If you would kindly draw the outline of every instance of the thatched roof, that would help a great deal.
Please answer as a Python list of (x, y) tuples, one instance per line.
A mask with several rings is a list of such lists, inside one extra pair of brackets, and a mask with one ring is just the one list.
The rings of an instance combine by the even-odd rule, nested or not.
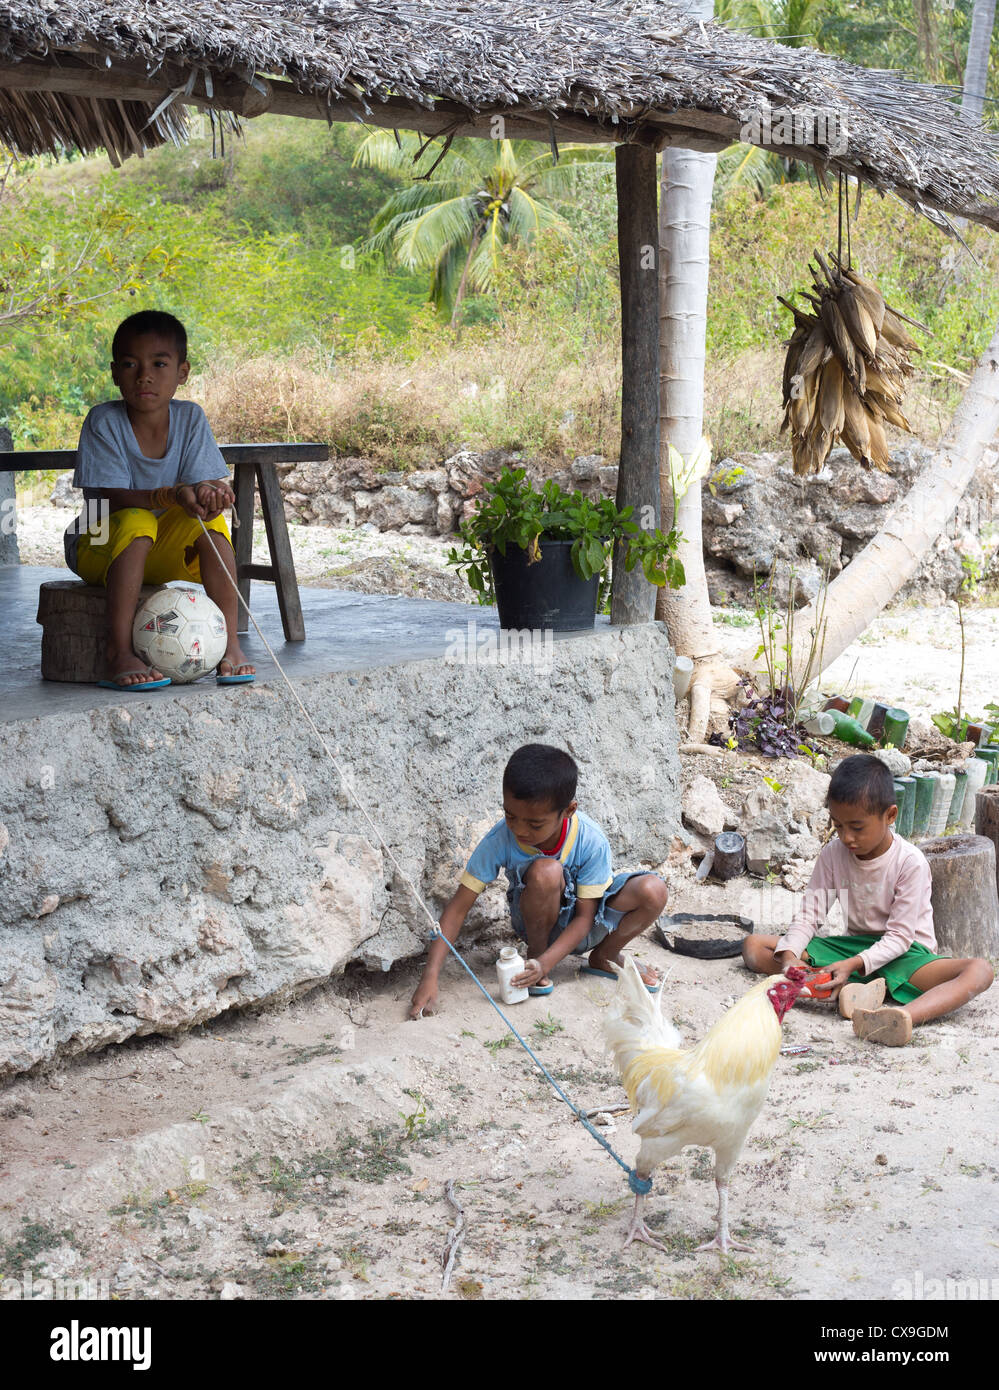
[[(356, 118), (433, 133), (491, 134), (489, 117), (503, 113), (508, 134), (551, 140), (637, 141), (715, 150), (747, 135), (753, 142), (832, 171), (845, 170), (931, 214), (937, 210), (999, 227), (999, 142), (964, 122), (948, 90), (910, 83), (893, 73), (859, 68), (811, 50), (788, 47), (692, 20), (656, 0), (316, 0), (267, 3), (257, 0), (132, 0), (127, 6), (93, 0), (15, 0), (0, 4), (0, 139), (31, 152), (70, 141), (87, 150), (105, 146), (120, 156), (178, 135), (181, 102), (250, 116), (269, 111), (338, 120)], [(783, 112), (806, 112), (792, 137)], [(174, 99), (148, 127), (142, 126), (171, 92)], [(828, 125), (809, 124), (807, 112), (818, 113)]]

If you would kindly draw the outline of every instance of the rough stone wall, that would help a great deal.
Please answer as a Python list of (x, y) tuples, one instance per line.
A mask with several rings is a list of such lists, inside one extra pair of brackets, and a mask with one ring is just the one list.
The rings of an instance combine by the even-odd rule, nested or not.
[[(109, 708), (0, 726), (0, 1075), (137, 1035), (185, 1028), (233, 1007), (293, 996), (357, 961), (375, 970), (422, 953), (427, 920), (383, 853), (281, 684), (272, 682), (226, 693), (204, 692), (161, 706), (135, 697)], [(305, 680), (297, 687), (324, 737), (336, 748), (369, 814), (436, 914), (451, 895), (468, 853), (501, 813), (501, 771), (513, 748), (531, 740), (567, 746), (581, 766), (580, 803), (607, 831), (618, 866), (662, 864), (679, 821), (677, 738), (671, 680), (673, 656), (662, 627), (652, 625), (556, 642), (550, 674), (522, 666), (463, 666), (431, 661)], [(473, 912), (469, 940), (505, 910), (500, 888), (493, 887)]]

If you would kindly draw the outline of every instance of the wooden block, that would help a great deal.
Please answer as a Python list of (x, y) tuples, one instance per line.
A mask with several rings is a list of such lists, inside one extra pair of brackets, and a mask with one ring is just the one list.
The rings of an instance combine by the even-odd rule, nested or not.
[[(106, 589), (88, 585), (79, 580), (47, 581), (40, 586), (36, 621), (42, 625), (41, 672), (43, 679), (77, 683), (95, 683), (105, 675), (104, 645), (106, 638)], [(137, 607), (160, 586), (142, 586)]]
[(932, 905), (936, 938), (940, 949), (958, 958), (994, 956), (999, 953), (999, 900), (997, 896), (996, 853), (991, 839), (978, 835), (956, 835), (923, 841), (918, 846), (929, 862), (932, 879)]

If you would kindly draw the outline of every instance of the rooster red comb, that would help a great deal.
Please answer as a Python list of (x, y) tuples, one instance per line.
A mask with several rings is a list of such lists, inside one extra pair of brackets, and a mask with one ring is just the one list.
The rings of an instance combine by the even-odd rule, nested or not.
[(801, 967), (790, 967), (783, 973), (783, 977), (766, 992), (780, 1023), (805, 988), (808, 972)]

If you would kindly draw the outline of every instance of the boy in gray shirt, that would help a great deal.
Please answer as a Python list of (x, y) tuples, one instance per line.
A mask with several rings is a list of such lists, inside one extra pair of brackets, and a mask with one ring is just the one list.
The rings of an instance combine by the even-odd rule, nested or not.
[(73, 484), (84, 490), (85, 512), (67, 530), (64, 541), (67, 564), (88, 583), (107, 586), (108, 603), (107, 679), (99, 684), (122, 690), (147, 690), (170, 684), (160, 671), (143, 663), (132, 648), (132, 624), (142, 584), (163, 584), (175, 579), (199, 582), (223, 613), (229, 634), (226, 652), (216, 671), (219, 684), (248, 683), (254, 679), (254, 667), (245, 661), (237, 636), (237, 597), (228, 577), (236, 579), (235, 556), (222, 510), (235, 502), (226, 467), (203, 411), (196, 403), (172, 399), (189, 374), (186, 332), (175, 316), (148, 310), (127, 318), (117, 329), (112, 344), (112, 376), (123, 397), (91, 409), (82, 426)]

